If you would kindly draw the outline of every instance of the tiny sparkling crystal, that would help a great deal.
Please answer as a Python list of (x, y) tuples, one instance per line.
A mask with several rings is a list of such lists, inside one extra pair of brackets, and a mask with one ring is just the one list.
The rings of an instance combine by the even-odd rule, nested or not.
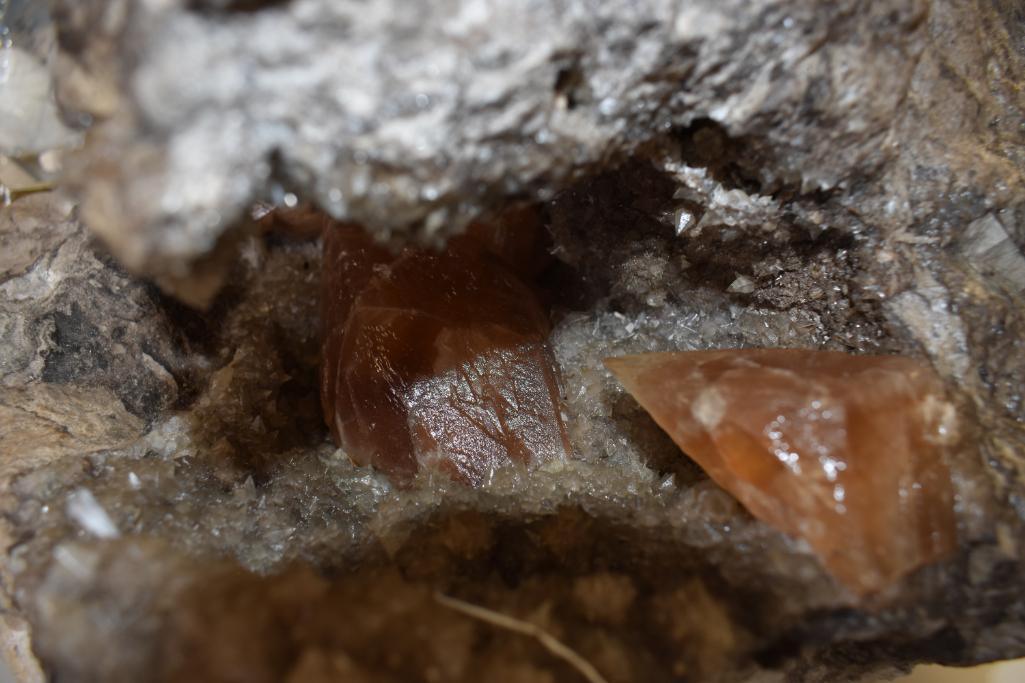
[(913, 569), (951, 554), (957, 544), (950, 474), (943, 455), (956, 433), (953, 408), (944, 398), (943, 386), (932, 371), (912, 359), (894, 356), (859, 356), (823, 351), (766, 349), (642, 354), (605, 360), (608, 368), (687, 454), (757, 517), (787, 533), (804, 538), (835, 577), (859, 595), (879, 591)]
[(534, 295), (509, 266), (475, 240), (463, 240), (442, 253), (409, 248), (395, 259), (354, 226), (333, 226), (325, 235), (325, 268), (322, 319), (325, 323), (321, 388), (324, 416), (337, 442), (356, 463), (373, 465), (401, 484), (410, 482), (421, 469), (439, 471), (471, 485), (485, 484), (496, 470), (512, 461), (525, 464), (568, 455), (569, 445), (561, 417), (558, 378), (547, 341), (548, 319)]

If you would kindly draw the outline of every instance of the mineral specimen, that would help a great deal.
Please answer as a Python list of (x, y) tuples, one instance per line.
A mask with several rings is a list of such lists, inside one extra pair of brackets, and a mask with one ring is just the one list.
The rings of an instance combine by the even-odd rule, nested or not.
[(441, 471), (470, 484), (481, 484), (509, 460), (524, 463), (565, 456), (570, 449), (560, 414), (560, 395), (554, 361), (546, 342), (548, 322), (533, 293), (505, 264), (473, 240), (464, 241), (441, 254), (410, 248), (390, 264), (389, 254), (354, 226), (330, 228), (325, 239), (324, 344), (321, 376), (322, 406), (334, 437), (355, 462), (374, 465), (400, 482), (409, 482), (421, 468)]
[[(61, 194), (24, 197), (0, 213), (0, 648), (24, 681), (331, 680), (562, 681), (575, 675), (531, 639), (505, 636), (435, 602), (436, 591), (536, 624), (593, 664), (610, 681), (826, 681), (875, 679), (922, 661), (966, 664), (1025, 655), (1025, 320), (1019, 270), (1025, 240), (1024, 25), (1014, 0), (770, 0), (626, 0), (507, 3), (473, 0), (343, 0), (136, 2), (129, 0), (7, 0), (57, 18), (56, 94), (64, 123), (92, 122), (82, 148), (65, 155)], [(391, 247), (441, 243), (514, 201), (534, 205), (552, 234), (550, 266), (543, 275), (574, 458), (531, 469), (505, 467), (480, 489), (437, 477), (436, 486), (394, 487), (372, 467), (355, 467), (331, 445), (317, 399), (321, 328), (317, 309), (322, 253), (318, 242), (251, 224), (252, 202), (315, 207), (367, 227)], [(601, 365), (601, 358), (646, 352), (783, 346), (927, 357), (957, 406), (962, 438), (948, 453), (957, 524), (956, 554), (862, 600), (829, 575), (806, 542), (756, 519), (687, 457)], [(87, 490), (121, 535), (114, 540), (77, 513)], [(41, 55), (14, 28), (10, 67), (23, 67), (13, 50)], [(151, 282), (182, 301), (209, 307), (200, 314), (166, 298)]]
[(942, 451), (956, 440), (954, 407), (945, 400), (942, 384), (931, 371), (912, 359), (896, 356), (856, 356), (835, 352), (765, 349), (646, 354), (607, 359), (607, 366), (684, 451), (691, 455), (717, 482), (738, 498), (752, 514), (788, 533), (805, 538), (833, 575), (858, 594), (879, 591), (914, 568), (951, 554), (956, 545), (950, 474)]

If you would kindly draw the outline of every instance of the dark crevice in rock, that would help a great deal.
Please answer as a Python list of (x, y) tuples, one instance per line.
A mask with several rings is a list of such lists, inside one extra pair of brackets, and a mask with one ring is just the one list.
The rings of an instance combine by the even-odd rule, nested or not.
[(289, 4), (293, 0), (188, 0), (186, 4), (189, 10), (201, 13), (251, 13), (282, 6)]
[(708, 169), (711, 176), (727, 187), (741, 189), (751, 194), (768, 194), (763, 186), (760, 173), (759, 146), (753, 139), (731, 137), (724, 128), (713, 120), (702, 118), (694, 121), (685, 128), (674, 131), (674, 137), (680, 147), (681, 160), (691, 165)]
[(586, 102), (590, 97), (585, 75), (577, 57), (571, 56), (565, 60), (569, 63), (558, 70), (553, 88), (557, 101), (557, 107), (559, 104), (558, 99), (563, 98), (564, 106), (568, 109), (572, 110), (582, 103)]

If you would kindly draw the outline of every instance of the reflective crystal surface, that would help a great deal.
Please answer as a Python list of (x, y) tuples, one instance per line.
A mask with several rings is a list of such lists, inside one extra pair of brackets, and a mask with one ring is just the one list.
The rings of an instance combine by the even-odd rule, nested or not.
[(394, 260), (355, 227), (331, 228), (325, 238), (325, 287), (322, 319), (325, 323), (322, 374), (322, 404), (334, 437), (352, 459), (361, 464), (372, 464), (400, 482), (408, 482), (424, 467), (476, 486), (487, 481), (496, 469), (512, 461), (524, 464), (567, 455), (569, 448), (561, 416), (559, 386), (547, 339), (548, 319), (531, 291), (504, 263), (477, 245), (464, 244), (441, 253), (409, 248)]
[(835, 577), (857, 593), (876, 592), (914, 568), (948, 555), (956, 545), (950, 474), (942, 452), (956, 437), (954, 407), (945, 400), (941, 383), (931, 370), (911, 359), (894, 356), (859, 356), (823, 351), (764, 349), (641, 354), (605, 360), (608, 368), (687, 454), (696, 460), (714, 480), (734, 495), (752, 514), (787, 533), (804, 538)]

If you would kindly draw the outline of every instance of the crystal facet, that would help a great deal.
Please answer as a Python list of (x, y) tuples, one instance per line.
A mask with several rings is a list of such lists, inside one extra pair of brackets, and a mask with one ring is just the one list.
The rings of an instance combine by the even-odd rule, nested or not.
[(322, 319), (325, 323), (321, 385), (324, 414), (336, 440), (356, 463), (373, 465), (401, 483), (408, 483), (421, 468), (437, 470), (474, 486), (486, 482), (495, 469), (511, 461), (526, 463), (566, 456), (570, 450), (560, 412), (560, 392), (553, 358), (547, 343), (548, 321), (532, 291), (506, 265), (480, 245), (465, 243), (441, 253), (409, 248), (395, 259), (354, 227), (331, 227), (325, 237), (325, 287)]
[(911, 359), (894, 356), (861, 356), (825, 351), (765, 349), (644, 354), (607, 359), (605, 364), (678, 445), (755, 516), (785, 532), (805, 539), (833, 575), (857, 594), (877, 592), (912, 569), (948, 555), (956, 546), (951, 478), (943, 453), (957, 435), (953, 406), (945, 400), (942, 383), (930, 369)]

